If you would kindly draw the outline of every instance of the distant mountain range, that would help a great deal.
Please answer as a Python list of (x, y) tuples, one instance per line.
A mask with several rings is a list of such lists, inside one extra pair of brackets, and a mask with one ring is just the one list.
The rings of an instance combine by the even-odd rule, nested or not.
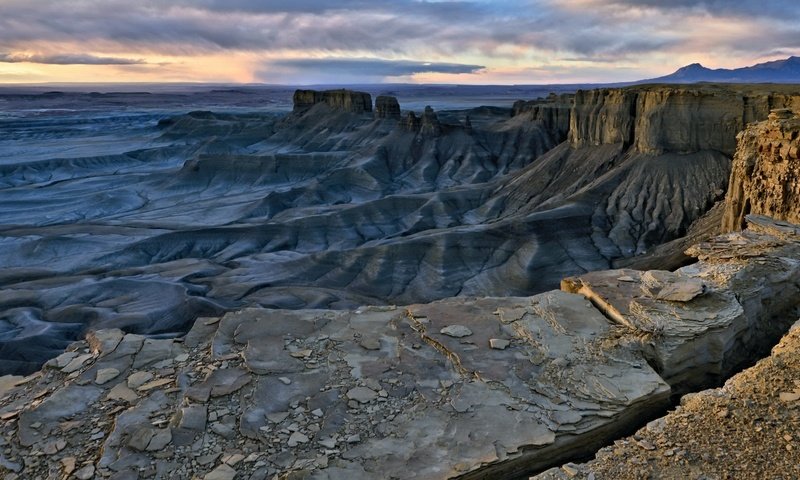
[(732, 69), (709, 69), (698, 63), (691, 64), (681, 68), (669, 75), (652, 79), (642, 80), (635, 83), (687, 83), (706, 82), (729, 83), (800, 83), (800, 57), (793, 56), (786, 59), (762, 63), (747, 67)]

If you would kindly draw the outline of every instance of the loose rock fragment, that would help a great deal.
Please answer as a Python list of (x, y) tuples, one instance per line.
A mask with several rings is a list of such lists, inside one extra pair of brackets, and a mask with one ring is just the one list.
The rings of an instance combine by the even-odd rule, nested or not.
[(356, 387), (349, 390), (346, 395), (348, 399), (356, 401), (360, 403), (365, 404), (377, 398), (378, 394), (373, 390), (369, 388), (365, 387)]
[(109, 400), (122, 400), (131, 403), (139, 398), (137, 394), (132, 390), (124, 383), (119, 383), (112, 388), (108, 393), (106, 397)]
[(91, 359), (94, 356), (90, 354), (83, 354), (85, 355), (80, 355), (74, 358), (63, 368), (62, 367), (62, 372), (67, 373), (71, 373), (78, 370), (83, 367), (83, 365)]
[(104, 369), (99, 369), (96, 374), (95, 384), (102, 385), (110, 381), (119, 376), (120, 372), (117, 368), (106, 368)]
[(136, 372), (130, 375), (127, 380), (128, 388), (135, 389), (148, 382), (155, 377), (152, 373), (144, 371), (139, 371), (141, 372)]
[(171, 431), (168, 427), (164, 429), (158, 429), (152, 437), (147, 447), (146, 451), (160, 451), (170, 443), (172, 439)]
[(170, 378), (163, 378), (161, 379), (155, 380), (144, 384), (138, 387), (136, 390), (144, 392), (159, 388), (170, 384), (174, 382), (174, 379)]
[(439, 332), (445, 335), (456, 338), (461, 338), (469, 336), (474, 333), (467, 327), (462, 325), (450, 325), (441, 329)]
[(232, 480), (236, 477), (237, 473), (235, 469), (226, 464), (222, 464), (215, 468), (215, 469), (204, 476), (204, 480)]
[(63, 472), (65, 475), (69, 475), (75, 470), (76, 464), (76, 457), (66, 457), (60, 460), (61, 465), (62, 463)]
[(659, 292), (656, 298), (662, 300), (680, 302), (688, 302), (706, 292), (706, 286), (702, 281), (692, 278), (688, 278), (667, 285)]
[(782, 392), (778, 395), (781, 401), (789, 403), (790, 402), (794, 402), (800, 400), (800, 392), (791, 392), (793, 393), (786, 392)]
[(296, 445), (306, 443), (310, 440), (307, 436), (299, 432), (293, 432), (289, 438), (288, 442), (288, 446), (293, 447), (298, 446)]
[(95, 469), (94, 465), (88, 465), (75, 472), (75, 478), (79, 480), (89, 480), (93, 478), (95, 473)]

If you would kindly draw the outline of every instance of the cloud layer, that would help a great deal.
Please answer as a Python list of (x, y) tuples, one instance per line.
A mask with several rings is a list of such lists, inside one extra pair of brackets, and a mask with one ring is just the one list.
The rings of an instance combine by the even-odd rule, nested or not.
[(86, 54), (56, 54), (50, 55), (15, 53), (0, 53), (0, 62), (7, 63), (31, 63), (61, 65), (133, 65), (146, 63), (144, 60), (113, 57), (102, 57)]
[[(56, 65), (95, 65), (139, 75), (198, 75), (203, 58), (227, 58), (240, 80), (299, 82), (363, 74), (373, 80), (511, 81), (533, 83), (552, 81), (614, 81), (666, 73), (686, 63), (700, 61), (713, 67), (740, 66), (782, 55), (800, 53), (800, 3), (793, 0), (674, 0), (519, 0), (497, 1), (345, 0), (140, 0), (84, 0), (67, 4), (56, 0), (3, 0), (0, 10), (0, 53), (0, 62), (23, 62)], [(224, 75), (223, 65), (218, 65), (213, 75)]]

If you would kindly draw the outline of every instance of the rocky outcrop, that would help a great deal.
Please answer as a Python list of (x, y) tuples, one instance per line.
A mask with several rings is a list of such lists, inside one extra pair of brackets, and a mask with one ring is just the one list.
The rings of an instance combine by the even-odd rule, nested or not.
[(421, 125), (421, 120), (413, 111), (409, 111), (406, 116), (402, 118), (400, 126), (404, 130), (410, 132), (414, 132), (418, 131)]
[(554, 134), (558, 142), (565, 141), (570, 130), (570, 119), (575, 97), (573, 94), (564, 94), (558, 95), (551, 93), (548, 97), (530, 101), (519, 101), (515, 102), (512, 108), (512, 116), (523, 116), (533, 121), (542, 123), (548, 130)]
[(441, 136), (443, 132), (443, 128), (435, 111), (430, 106), (426, 106), (420, 118), (413, 111), (409, 111), (407, 115), (400, 121), (400, 126), (403, 131), (415, 133), (419, 133), (421, 139), (429, 139)]
[(421, 120), (420, 133), (425, 137), (435, 137), (441, 135), (442, 131), (442, 127), (439, 121), (438, 116), (431, 106), (426, 106), (422, 115)]
[(375, 117), (381, 119), (392, 119), (399, 120), (401, 116), (401, 111), (400, 106), (396, 98), (391, 96), (380, 95), (376, 97), (375, 104)]
[(332, 108), (353, 113), (359, 113), (372, 112), (372, 101), (369, 93), (355, 91), (343, 89), (321, 91), (297, 89), (293, 96), (293, 112), (302, 112), (320, 103), (325, 104)]
[(777, 316), (793, 321), (793, 310), (800, 306), (800, 244), (794, 230), (785, 228), (767, 217), (749, 216), (748, 220), (754, 226), (747, 231), (720, 237), (692, 247), (687, 253), (703, 261), (672, 272), (621, 270), (591, 272), (576, 278), (564, 279), (561, 288), (585, 296), (617, 323), (648, 336), (646, 352), (651, 364), (674, 389), (674, 393), (682, 393), (722, 381), (759, 356), (783, 334), (789, 325), (773, 319)]
[(773, 111), (767, 121), (752, 125), (738, 135), (739, 144), (733, 163), (722, 226), (723, 232), (741, 229), (745, 215), (750, 213), (768, 216), (800, 224), (800, 140), (800, 116), (787, 109)]
[(711, 389), (683, 396), (678, 407), (664, 417), (651, 422), (631, 436), (615, 440), (613, 444), (598, 451), (594, 459), (585, 464), (569, 464), (546, 471), (531, 480), (567, 480), (612, 479), (618, 480), (704, 478), (732, 478), (754, 480), (769, 478), (800, 478), (800, 465), (797, 461), (797, 451), (800, 446), (797, 421), (800, 408), (800, 322), (799, 320), (772, 350), (770, 355), (755, 365), (729, 379), (722, 388)]
[(732, 156), (736, 147), (736, 135), (749, 122), (765, 119), (771, 109), (800, 105), (800, 96), (789, 90), (785, 93), (762, 92), (752, 88), (741, 91), (728, 87), (704, 86), (680, 87), (664, 85), (616, 89), (579, 90), (575, 95), (575, 104), (571, 113), (569, 139), (573, 147), (619, 143), (633, 147), (638, 153), (661, 154), (666, 152), (683, 153), (713, 150)]
[(691, 380), (713, 381), (725, 372), (733, 357), (737, 363), (753, 353), (778, 318), (798, 302), (800, 275), (800, 229), (753, 216), (754, 229), (725, 236), (695, 249), (701, 262), (675, 272), (605, 271), (566, 281), (564, 286), (581, 294), (554, 291), (530, 297), (453, 299), (406, 307), (363, 307), (351, 311), (250, 309), (216, 318), (200, 318), (183, 339), (148, 339), (115, 329), (95, 331), (31, 376), (0, 378), (0, 472), (27, 478), (63, 475), (112, 477), (249, 478), (368, 479), (374, 478), (463, 479), (517, 478), (589, 452), (669, 405), (669, 396)]

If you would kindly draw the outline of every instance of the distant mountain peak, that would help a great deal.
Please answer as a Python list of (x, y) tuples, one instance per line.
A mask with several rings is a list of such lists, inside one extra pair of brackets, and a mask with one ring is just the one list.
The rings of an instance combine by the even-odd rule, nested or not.
[(680, 68), (670, 75), (640, 81), (635, 83), (686, 83), (707, 82), (730, 83), (800, 83), (800, 56), (791, 56), (785, 59), (766, 62), (747, 67), (732, 69), (710, 69), (699, 63), (693, 63)]

